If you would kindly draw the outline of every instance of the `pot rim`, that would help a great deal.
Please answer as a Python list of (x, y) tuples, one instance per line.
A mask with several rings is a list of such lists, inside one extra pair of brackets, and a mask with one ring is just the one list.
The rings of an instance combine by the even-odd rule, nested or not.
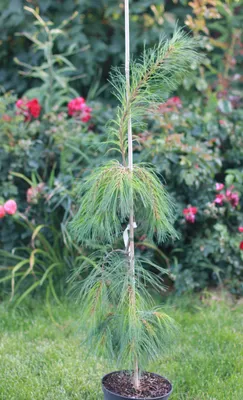
[[(146, 371), (143, 371), (160, 377), (161, 377), (165, 379), (171, 386), (171, 388), (169, 392), (161, 397), (162, 396), (150, 398), (152, 397), (146, 398), (132, 398), (135, 400), (160, 400), (166, 397), (167, 396), (171, 395), (171, 394), (173, 391), (173, 386), (171, 382), (165, 377), (161, 375), (154, 373)], [(117, 370), (119, 371), (114, 371), (107, 374), (103, 376), (102, 381), (102, 387), (108, 392), (113, 395), (119, 396), (122, 398), (133, 400), (132, 399), (131, 397), (127, 397), (111, 391), (105, 387), (104, 381), (106, 377), (107, 377), (113, 374), (123, 372), (130, 372), (127, 370)]]

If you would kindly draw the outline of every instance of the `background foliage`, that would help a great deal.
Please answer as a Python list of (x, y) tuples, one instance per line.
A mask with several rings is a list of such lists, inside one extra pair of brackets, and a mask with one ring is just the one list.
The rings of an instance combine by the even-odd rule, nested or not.
[[(70, 239), (66, 227), (75, 207), (75, 190), (77, 182), (103, 161), (108, 161), (113, 154), (105, 153), (104, 142), (107, 138), (106, 122), (114, 118), (114, 106), (107, 80), (111, 65), (123, 66), (124, 37), (122, 4), (115, 0), (103, 1), (57, 1), (26, 2), (13, 0), (0, 2), (1, 38), (0, 56), (1, 54), (0, 84), (3, 88), (0, 105), (0, 138), (2, 145), (0, 151), (0, 197), (2, 203), (11, 197), (17, 201), (19, 213), (0, 220), (1, 265), (0, 270), (3, 293), (11, 291), (17, 299), (40, 287), (44, 288), (47, 298), (51, 293), (57, 296), (65, 287), (70, 272), (79, 262), (78, 257), (87, 255), (83, 248), (75, 246)], [(170, 269), (170, 282), (178, 292), (200, 289), (208, 285), (227, 285), (234, 293), (243, 294), (242, 252), (239, 248), (242, 238), (238, 230), (239, 225), (243, 225), (242, 209), (243, 155), (242, 131), (243, 119), (241, 104), (243, 46), (241, 40), (242, 17), (239, 1), (162, 1), (138, 0), (132, 4), (132, 50), (135, 54), (143, 48), (144, 42), (149, 46), (155, 45), (162, 33), (171, 35), (176, 23), (188, 26), (194, 34), (200, 34), (200, 46), (206, 57), (190, 79), (185, 79), (174, 99), (161, 106), (151, 115), (149, 108), (144, 118), (149, 128), (145, 130), (136, 130), (135, 158), (137, 162), (153, 162), (177, 205), (176, 226), (181, 238), (158, 248), (143, 235), (136, 238), (138, 252), (157, 260), (162, 266)], [(22, 115), (16, 115), (15, 101), (24, 94), (29, 98), (38, 97), (43, 110), (39, 118), (26, 123)], [(79, 95), (86, 97), (88, 105), (92, 107), (92, 118), (87, 124), (68, 116), (67, 101)], [(226, 188), (239, 194), (239, 203), (236, 207), (227, 201), (220, 206), (214, 203), (216, 182), (224, 183)], [(190, 205), (198, 208), (194, 224), (186, 222), (182, 211)], [(47, 61), (54, 69), (54, 76), (58, 85), (54, 91), (44, 89), (51, 77), (50, 69), (46, 68)], [(46, 23), (36, 23), (34, 15), (22, 6), (40, 6), (40, 15)], [(54, 31), (52, 37), (46, 35), (45, 24)], [(38, 46), (32, 40), (37, 37), (41, 40)], [(27, 201), (28, 188), (32, 197)]]

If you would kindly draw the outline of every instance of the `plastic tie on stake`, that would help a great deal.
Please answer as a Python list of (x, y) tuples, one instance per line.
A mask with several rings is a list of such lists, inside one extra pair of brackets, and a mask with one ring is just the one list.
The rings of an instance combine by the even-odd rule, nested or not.
[[(123, 237), (125, 248), (126, 249), (127, 249), (129, 241), (129, 236), (128, 232), (130, 229), (130, 225), (129, 223), (123, 233)], [(135, 221), (133, 224), (134, 229), (137, 228), (137, 225)], [(129, 245), (128, 252), (130, 256), (130, 247)]]

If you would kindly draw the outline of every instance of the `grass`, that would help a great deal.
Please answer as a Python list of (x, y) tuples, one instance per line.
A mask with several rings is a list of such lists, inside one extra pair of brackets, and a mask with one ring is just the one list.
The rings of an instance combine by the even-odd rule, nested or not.
[[(89, 400), (101, 400), (100, 377), (110, 371), (116, 367), (92, 356), (87, 356), (80, 345), (82, 336), (78, 329), (79, 312), (75, 306), (65, 303), (61, 306), (52, 306), (52, 313), (56, 322), (51, 318), (45, 306), (35, 301), (30, 304), (11, 311), (6, 303), (0, 304), (0, 400), (66, 400), (70, 399)], [(181, 328), (173, 348), (164, 358), (153, 365), (149, 366), (148, 370), (162, 374), (172, 380), (174, 385), (174, 390), (171, 400), (243, 400), (243, 306), (239, 304), (229, 304), (225, 301), (208, 299), (201, 303), (195, 296), (170, 301), (166, 306), (169, 310), (170, 315), (174, 315)]]

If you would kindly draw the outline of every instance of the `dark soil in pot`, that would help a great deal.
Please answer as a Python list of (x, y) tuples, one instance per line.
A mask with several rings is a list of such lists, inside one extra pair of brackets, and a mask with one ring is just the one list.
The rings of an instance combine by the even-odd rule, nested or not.
[(172, 391), (172, 386), (170, 382), (162, 376), (152, 373), (144, 372), (141, 377), (140, 386), (139, 391), (135, 389), (132, 382), (132, 375), (127, 371), (119, 371), (108, 374), (104, 377), (102, 381), (104, 393), (105, 393), (105, 399), (142, 399), (147, 400), (158, 399), (162, 399), (167, 400)]

